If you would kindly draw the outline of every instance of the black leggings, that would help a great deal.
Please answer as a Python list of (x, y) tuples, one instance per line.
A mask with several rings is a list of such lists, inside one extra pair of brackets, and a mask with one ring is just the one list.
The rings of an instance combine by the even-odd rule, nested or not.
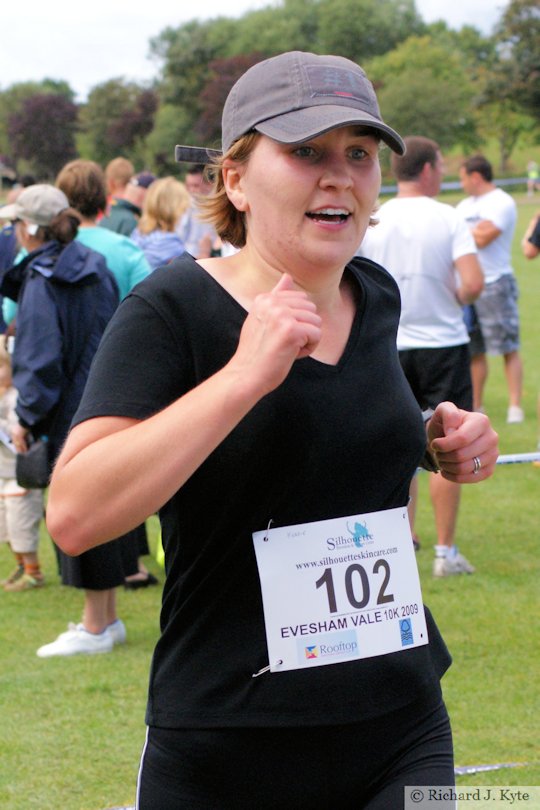
[(150, 728), (142, 757), (138, 788), (137, 810), (303, 810), (402, 810), (404, 803), (404, 787), (411, 785), (454, 785), (454, 771), (451, 729), (443, 702), (434, 708), (411, 707), (384, 717), (358, 724), (294, 728), (247, 728), (195, 730)]

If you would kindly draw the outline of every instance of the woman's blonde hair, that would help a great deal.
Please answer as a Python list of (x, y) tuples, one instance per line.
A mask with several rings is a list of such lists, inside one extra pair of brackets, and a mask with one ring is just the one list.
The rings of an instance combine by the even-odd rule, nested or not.
[(148, 234), (156, 230), (174, 232), (180, 218), (190, 205), (190, 196), (184, 184), (171, 176), (154, 181), (150, 186), (146, 194), (143, 206), (143, 212), (138, 225), (139, 233)]

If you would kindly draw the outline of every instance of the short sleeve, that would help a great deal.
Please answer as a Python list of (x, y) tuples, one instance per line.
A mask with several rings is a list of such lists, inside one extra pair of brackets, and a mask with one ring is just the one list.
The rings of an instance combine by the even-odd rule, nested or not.
[(187, 340), (183, 339), (181, 324), (177, 323), (171, 328), (170, 318), (165, 317), (154, 304), (135, 293), (128, 296), (120, 305), (108, 326), (95, 356), (82, 400), (73, 421), (73, 425), (97, 416), (123, 416), (139, 419), (144, 419), (161, 410), (188, 391), (193, 385), (192, 364)]
[(477, 250), (475, 242), (470, 229), (464, 218), (458, 212), (452, 243), (452, 260), (455, 261), (461, 257), (470, 254), (476, 254)]
[(502, 232), (511, 229), (515, 226), (517, 215), (517, 210), (513, 199), (504, 192), (492, 200), (492, 205), (490, 213), (486, 217)]

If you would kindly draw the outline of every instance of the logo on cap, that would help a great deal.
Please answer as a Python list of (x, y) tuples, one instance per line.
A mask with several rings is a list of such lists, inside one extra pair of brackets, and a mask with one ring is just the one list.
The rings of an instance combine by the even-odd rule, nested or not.
[(373, 105), (373, 100), (366, 92), (366, 81), (361, 79), (359, 75), (346, 69), (313, 65), (307, 65), (305, 69), (313, 98), (323, 96), (335, 96), (355, 99), (368, 106)]

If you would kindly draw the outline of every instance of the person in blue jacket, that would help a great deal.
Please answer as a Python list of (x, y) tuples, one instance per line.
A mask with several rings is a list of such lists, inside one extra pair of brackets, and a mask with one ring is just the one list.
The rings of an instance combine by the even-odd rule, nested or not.
[[(17, 452), (25, 452), (32, 438), (46, 436), (51, 466), (62, 447), (82, 395), (92, 360), (106, 326), (119, 302), (118, 286), (102, 255), (76, 240), (80, 218), (62, 191), (51, 185), (37, 184), (24, 189), (15, 203), (0, 209), (0, 216), (15, 223), (18, 243), (28, 251), (24, 259), (6, 270), (0, 277), (0, 293), (17, 302), (16, 333), (13, 355), (13, 383), (18, 392), (16, 410), (19, 424), (13, 429), (12, 438)], [(98, 556), (93, 554), (78, 559), (76, 565), (63, 553), (58, 552), (62, 582), (86, 590), (82, 624), (70, 626), (62, 641), (63, 654), (109, 652), (115, 643), (125, 640), (125, 628), (116, 615), (115, 588), (125, 580), (119, 541), (114, 540)], [(40, 657), (52, 654), (46, 650)]]
[(118, 286), (100, 254), (73, 240), (78, 231), (78, 219), (63, 193), (52, 186), (41, 184), (26, 188), (15, 204), (2, 209), (4, 217), (11, 213), (16, 225), (18, 241), (29, 251), (26, 257), (3, 273), (0, 288), (2, 294), (17, 302), (17, 336), (13, 355), (14, 383), (18, 393), (16, 409), (21, 429), (17, 438), (18, 449), (24, 451), (29, 433), (34, 436), (47, 435), (52, 459), (59, 452), (82, 393), (92, 359), (106, 325), (118, 303)]

